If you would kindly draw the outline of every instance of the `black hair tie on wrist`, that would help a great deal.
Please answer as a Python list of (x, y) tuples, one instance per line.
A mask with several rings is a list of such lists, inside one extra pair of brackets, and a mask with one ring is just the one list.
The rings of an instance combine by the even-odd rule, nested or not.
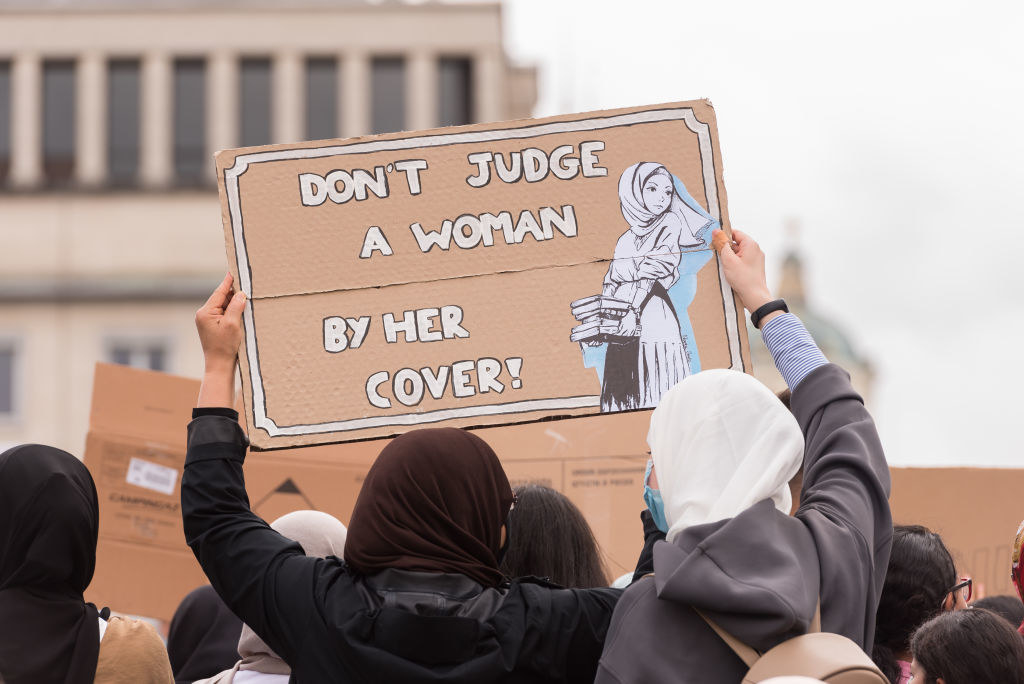
[(769, 314), (776, 311), (782, 311), (789, 314), (788, 306), (783, 299), (776, 299), (763, 305), (750, 314), (751, 322), (755, 328), (760, 329), (760, 323), (763, 318)]

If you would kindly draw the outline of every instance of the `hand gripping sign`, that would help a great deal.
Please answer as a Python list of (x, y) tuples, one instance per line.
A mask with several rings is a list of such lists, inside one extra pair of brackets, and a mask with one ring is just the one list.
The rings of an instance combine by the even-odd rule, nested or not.
[(706, 100), (521, 121), (224, 151), (216, 155), (228, 258), (237, 283), (247, 294), (244, 347), (240, 354), (247, 427), (254, 447), (269, 448), (380, 437), (422, 426), (484, 426), (654, 407), (665, 390), (689, 374), (708, 368), (751, 369), (742, 312), (724, 279), (711, 243), (711, 230), (729, 227), (713, 108)]

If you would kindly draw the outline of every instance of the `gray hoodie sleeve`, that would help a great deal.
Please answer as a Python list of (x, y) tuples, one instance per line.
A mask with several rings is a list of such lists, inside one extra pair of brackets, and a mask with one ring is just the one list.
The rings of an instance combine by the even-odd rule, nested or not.
[(822, 625), (824, 630), (846, 635), (867, 650), (873, 642), (875, 613), (887, 568), (892, 532), (892, 521), (889, 507), (890, 477), (884, 454), (875, 426), (860, 397), (852, 388), (848, 374), (837, 365), (829, 364), (817, 368), (801, 381), (792, 394), (792, 410), (805, 436), (804, 478), (797, 518), (807, 525), (815, 539), (821, 568)]

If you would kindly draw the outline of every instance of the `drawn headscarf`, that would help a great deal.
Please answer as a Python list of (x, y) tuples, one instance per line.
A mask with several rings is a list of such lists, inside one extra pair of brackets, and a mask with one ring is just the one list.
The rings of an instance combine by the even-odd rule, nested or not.
[[(652, 162), (640, 162), (629, 167), (621, 174), (618, 188), (621, 210), (632, 232), (638, 236), (643, 237), (670, 221), (677, 221), (680, 225), (680, 247), (693, 247), (706, 243), (699, 235), (712, 224), (712, 220), (690, 207), (679, 195), (675, 187), (675, 179), (663, 164)], [(664, 212), (657, 214), (647, 209), (643, 197), (643, 188), (647, 181), (656, 174), (662, 174), (673, 187), (673, 195), (669, 205)]]
[(791, 495), (788, 483), (802, 464), (804, 448), (803, 436), (793, 416), (772, 392), (751, 376), (736, 370), (713, 369), (689, 376), (664, 394), (652, 415), (648, 439), (669, 526), (667, 538), (670, 542), (687, 527), (732, 518), (763, 499), (771, 499), (778, 510), (788, 515), (791, 507)]
[(499, 585), (504, 580), (499, 565), (501, 527), (506, 521), (513, 499), (512, 489), (495, 453), (480, 437), (463, 430), (450, 428), (417, 429), (398, 437), (385, 447), (369, 471), (354, 506), (344, 553), (346, 564), (364, 575), (372, 575), (389, 568), (430, 572), (464, 574), (487, 588)]
[(0, 453), (0, 629), (0, 679), (9, 684), (40, 682), (93, 683), (97, 665), (100, 644), (98, 614), (94, 605), (85, 602), (83, 595), (94, 574), (98, 533), (98, 498), (89, 470), (75, 457), (57, 448), (39, 445), (22, 445)]

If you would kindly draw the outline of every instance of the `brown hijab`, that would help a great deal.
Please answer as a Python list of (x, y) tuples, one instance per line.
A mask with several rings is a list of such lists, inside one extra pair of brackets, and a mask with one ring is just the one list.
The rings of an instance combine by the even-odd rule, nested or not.
[(344, 551), (345, 562), (363, 575), (372, 575), (389, 568), (439, 573), (456, 573), (465, 575), (485, 586), (498, 586), (504, 579), (498, 565), (501, 531), (513, 501), (513, 492), (496, 454), (482, 439), (466, 431), (454, 428), (416, 429), (398, 437), (385, 447), (368, 473), (354, 507)]
[(61, 681), (67, 684), (92, 684), (96, 671), (100, 644), (97, 608), (84, 601), (83, 594), (92, 579), (95, 566), (98, 529), (98, 498), (92, 478), (85, 466), (73, 456), (61, 450), (41, 445), (23, 445), (0, 453), (0, 680), (12, 684)]

